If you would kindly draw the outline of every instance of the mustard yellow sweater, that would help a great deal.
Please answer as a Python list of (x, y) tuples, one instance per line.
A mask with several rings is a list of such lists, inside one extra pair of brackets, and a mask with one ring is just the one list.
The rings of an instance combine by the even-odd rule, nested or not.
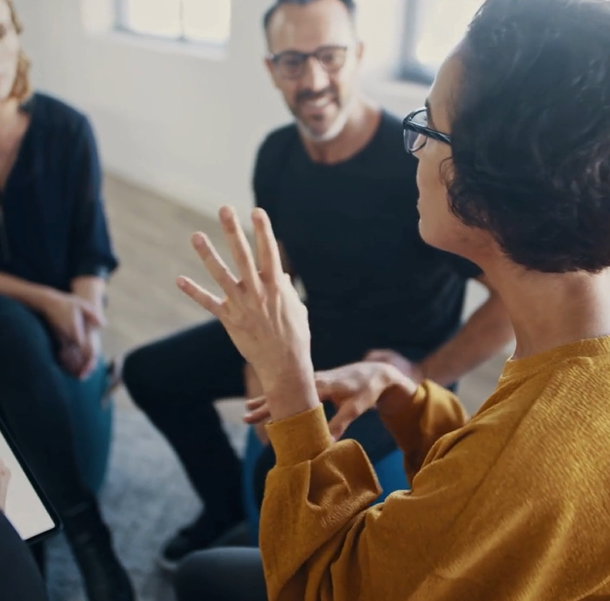
[(382, 504), (369, 508), (380, 492), (372, 468), (360, 446), (352, 440), (333, 444), (320, 408), (267, 427), (277, 455), (277, 466), (268, 477), (261, 524), (261, 545), (270, 601), (297, 601), (479, 601), (561, 601), (610, 599), (610, 338), (578, 342), (528, 359), (508, 362), (494, 394), (468, 423), (456, 398), (430, 382), (421, 386), (414, 401), (405, 401), (403, 413), (386, 422), (405, 455), (406, 468), (412, 479), (412, 491), (395, 493)]

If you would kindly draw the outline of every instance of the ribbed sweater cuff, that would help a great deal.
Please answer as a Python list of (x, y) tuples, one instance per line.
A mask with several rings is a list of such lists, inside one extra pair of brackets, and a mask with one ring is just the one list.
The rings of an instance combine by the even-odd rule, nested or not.
[(279, 467), (286, 467), (312, 460), (318, 456), (334, 443), (329, 431), (322, 403), (316, 408), (289, 418), (268, 424), (266, 428), (276, 456), (276, 462)]

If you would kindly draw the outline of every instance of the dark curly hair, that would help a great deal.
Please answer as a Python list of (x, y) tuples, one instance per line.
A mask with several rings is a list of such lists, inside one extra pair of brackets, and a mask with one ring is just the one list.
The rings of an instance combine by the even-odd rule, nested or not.
[[(263, 19), (263, 25), (265, 32), (267, 31), (272, 18), (277, 10), (280, 6), (290, 4), (304, 6), (312, 3), (318, 0), (277, 0), (265, 13)], [(346, 7), (351, 16), (354, 16), (356, 11), (356, 4), (354, 0), (340, 0)]]
[(551, 273), (583, 271), (595, 273), (610, 265), (610, 3), (606, 0), (487, 0), (475, 17), (458, 52), (463, 68), (459, 89), (453, 101), (451, 118), (453, 166), (451, 175), (447, 174), (450, 203), (453, 213), (465, 223), (491, 232), (511, 260), (532, 270)]

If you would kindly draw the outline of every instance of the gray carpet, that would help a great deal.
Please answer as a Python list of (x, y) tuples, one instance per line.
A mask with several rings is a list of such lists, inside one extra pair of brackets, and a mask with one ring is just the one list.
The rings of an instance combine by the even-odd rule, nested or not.
[[(140, 601), (174, 601), (169, 580), (156, 566), (155, 559), (159, 548), (164, 540), (197, 514), (199, 506), (187, 480), (170, 448), (140, 413), (131, 409), (122, 409), (116, 413), (115, 438), (108, 479), (101, 497), (102, 510), (113, 532), (117, 551), (131, 575)], [(48, 582), (51, 601), (86, 601), (77, 570), (63, 537), (59, 537), (48, 544)], [(235, 424), (228, 423), (227, 427), (236, 447), (241, 448), (243, 444), (243, 429)]]

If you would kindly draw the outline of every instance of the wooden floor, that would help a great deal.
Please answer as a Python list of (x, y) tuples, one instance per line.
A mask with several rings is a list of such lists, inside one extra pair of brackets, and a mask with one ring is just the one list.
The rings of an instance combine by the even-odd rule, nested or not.
[[(224, 247), (218, 226), (212, 221), (189, 209), (112, 177), (106, 177), (105, 188), (107, 209), (115, 245), (122, 265), (110, 283), (109, 324), (105, 336), (105, 347), (108, 355), (116, 355), (145, 342), (189, 325), (200, 322), (209, 316), (180, 293), (175, 285), (175, 278), (182, 274), (192, 276), (198, 281), (213, 287), (189, 243), (189, 237), (195, 230), (204, 230), (222, 251)], [(474, 412), (493, 390), (504, 363), (504, 357), (498, 357), (480, 368), (463, 380), (460, 390), (460, 396), (470, 412)], [(240, 409), (234, 405), (227, 407), (230, 419), (237, 418)], [(118, 394), (118, 401), (125, 407), (128, 403), (126, 394)]]

